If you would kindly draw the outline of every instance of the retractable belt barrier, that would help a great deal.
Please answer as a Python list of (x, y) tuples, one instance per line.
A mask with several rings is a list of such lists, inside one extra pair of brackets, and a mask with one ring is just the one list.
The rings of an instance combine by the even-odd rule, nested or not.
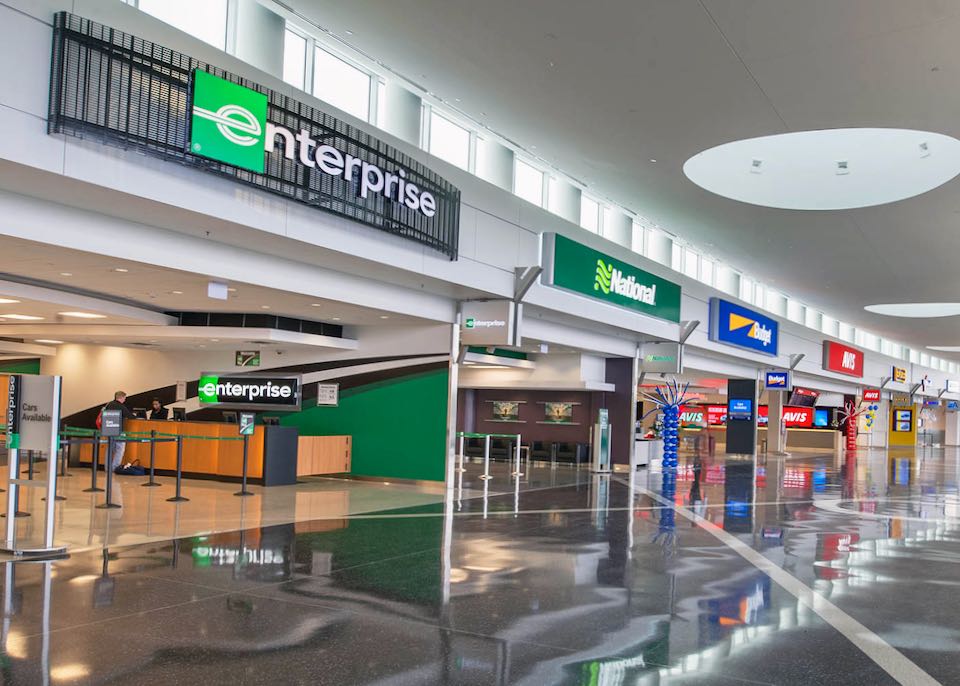
[[(121, 508), (120, 504), (113, 502), (113, 470), (110, 461), (115, 443), (150, 443), (149, 479), (142, 487), (155, 487), (164, 485), (155, 480), (156, 443), (176, 443), (176, 475), (175, 496), (167, 498), (168, 502), (186, 502), (190, 499), (182, 495), (183, 444), (187, 440), (243, 441), (242, 489), (234, 495), (241, 496), (255, 495), (252, 491), (247, 491), (248, 467), (248, 436), (222, 437), (183, 435), (152, 430), (147, 432), (124, 432), (116, 437), (104, 437), (96, 430), (67, 427), (60, 434), (67, 437), (61, 440), (61, 445), (75, 445), (92, 444), (91, 475), (91, 486), (83, 491), (92, 493), (105, 492), (105, 501), (96, 507), (100, 509), (110, 509)], [(107, 445), (107, 453), (104, 460), (104, 467), (106, 474), (106, 489), (97, 486), (97, 472), (99, 468), (100, 445)]]
[(491, 438), (506, 438), (515, 441), (515, 470), (511, 472), (511, 476), (518, 477), (523, 476), (521, 469), (521, 434), (491, 434), (467, 432), (458, 432), (459, 442), (459, 467), (455, 470), (460, 473), (466, 472), (464, 466), (465, 455), (464, 444), (466, 438), (484, 438), (484, 474), (478, 477), (483, 480), (488, 480), (492, 478), (489, 471)]

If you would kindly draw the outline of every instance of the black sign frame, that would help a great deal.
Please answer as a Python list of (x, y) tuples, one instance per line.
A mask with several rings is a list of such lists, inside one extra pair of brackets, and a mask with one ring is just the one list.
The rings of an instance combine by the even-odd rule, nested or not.
[[(314, 107), (189, 56), (67, 12), (55, 14), (49, 102), (48, 133), (90, 138), (203, 170), (323, 210), (431, 248), (456, 261), (458, 255), (460, 190), (418, 161), (370, 135)], [(263, 175), (190, 154), (189, 147), (189, 106), (193, 70), (200, 69), (268, 96), (267, 120), (295, 132), (305, 127), (314, 139), (386, 170), (404, 169), (408, 180), (435, 197), (437, 213), (431, 218), (407, 207), (402, 201), (374, 193), (363, 199), (358, 192), (359, 179), (335, 177), (286, 158), (282, 153), (268, 154)]]

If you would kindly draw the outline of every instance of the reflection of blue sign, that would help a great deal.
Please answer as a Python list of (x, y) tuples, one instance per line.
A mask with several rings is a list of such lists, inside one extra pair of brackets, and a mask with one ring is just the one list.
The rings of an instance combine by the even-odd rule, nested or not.
[(765, 385), (768, 390), (788, 390), (790, 386), (790, 372), (780, 371), (768, 371), (766, 374)]
[(709, 338), (713, 341), (744, 348), (774, 356), (778, 355), (778, 323), (771, 318), (749, 309), (719, 298), (711, 298), (710, 307)]
[(752, 420), (752, 407), (753, 401), (749, 399), (730, 399), (728, 402), (728, 410), (727, 414), (729, 420)]

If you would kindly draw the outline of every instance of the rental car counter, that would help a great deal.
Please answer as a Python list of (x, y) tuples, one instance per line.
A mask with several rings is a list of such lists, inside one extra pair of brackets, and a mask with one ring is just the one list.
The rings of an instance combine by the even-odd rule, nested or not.
[[(129, 419), (124, 422), (124, 432), (134, 435), (126, 444), (123, 463), (138, 461), (146, 469), (150, 464), (150, 444), (147, 440), (151, 431), (157, 431), (158, 438), (199, 437), (183, 439), (183, 475), (189, 477), (233, 481), (242, 477), (243, 445), (237, 423)], [(267, 486), (295, 484), (298, 476), (318, 474), (350, 472), (351, 436), (298, 436), (298, 428), (275, 425), (257, 425), (248, 440), (248, 477), (252, 482)], [(176, 469), (176, 441), (155, 443), (154, 468), (159, 474), (174, 474)], [(89, 466), (92, 461), (92, 444), (81, 444), (72, 455), (77, 455), (80, 463)], [(99, 464), (104, 464), (107, 447), (103, 442), (100, 449)]]
[[(726, 405), (691, 406), (681, 408), (681, 421), (686, 417), (691, 423), (680, 428), (682, 443), (691, 444), (696, 436), (711, 437), (714, 441), (717, 450), (722, 451), (726, 443)], [(786, 450), (836, 451), (841, 449), (843, 444), (843, 434), (834, 428), (826, 427), (787, 425)], [(815, 408), (784, 406), (784, 413), (792, 412), (805, 415), (797, 418), (798, 422), (812, 425)], [(767, 441), (768, 427), (762, 424), (758, 428), (758, 444)], [(761, 416), (765, 416), (766, 406), (760, 406)]]

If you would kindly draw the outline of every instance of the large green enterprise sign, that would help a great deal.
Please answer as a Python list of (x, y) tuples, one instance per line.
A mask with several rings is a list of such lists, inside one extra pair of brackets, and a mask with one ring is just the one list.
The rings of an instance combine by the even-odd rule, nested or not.
[(679, 285), (616, 259), (606, 254), (557, 234), (544, 234), (544, 284), (571, 291), (603, 302), (674, 322), (680, 322), (681, 289)]

